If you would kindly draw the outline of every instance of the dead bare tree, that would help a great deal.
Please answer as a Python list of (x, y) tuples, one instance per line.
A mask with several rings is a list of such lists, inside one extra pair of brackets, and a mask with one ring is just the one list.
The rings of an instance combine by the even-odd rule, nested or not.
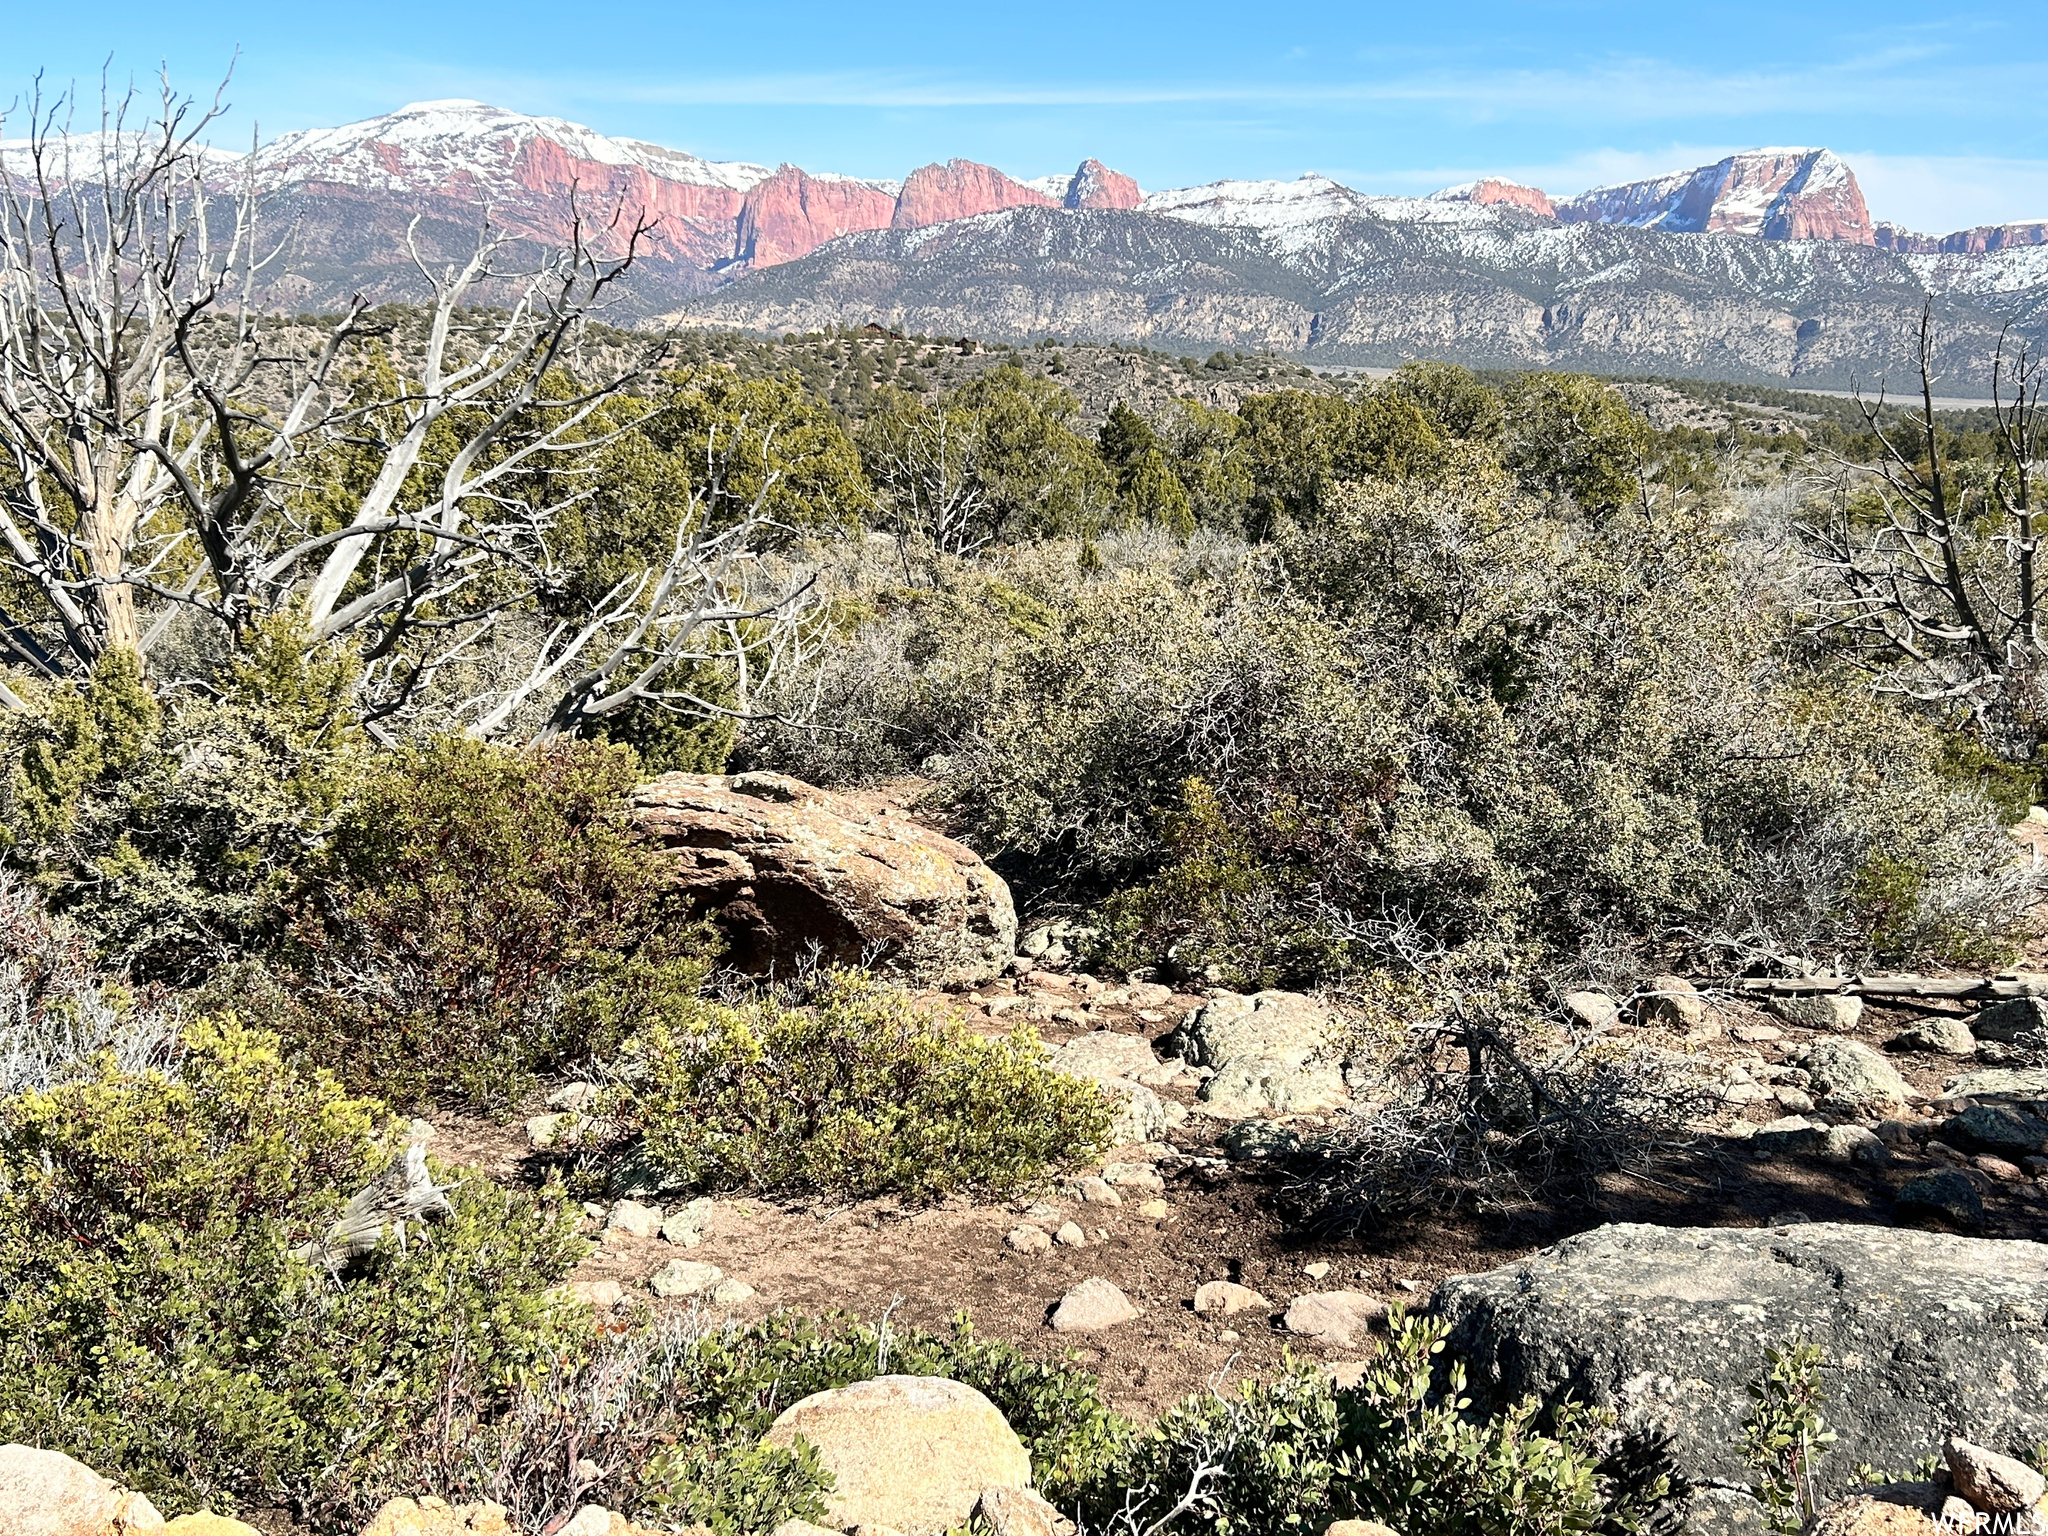
[(1907, 427), (1884, 417), (1884, 396), (1858, 405), (1881, 450), (1875, 470), (1843, 462), (1828, 514), (1796, 525), (1820, 570), (1818, 633), (1850, 642), (1851, 652), (1877, 676), (1879, 688), (1962, 713), (1988, 745), (2015, 761), (2029, 758), (2042, 738), (2042, 643), (2033, 483), (2043, 449), (2039, 412), (2044, 373), (2023, 338), (2008, 356), (2009, 332), (2002, 337), (1993, 364), (1995, 466), (1988, 476), (1956, 463), (1945, 446), (1934, 408), (1932, 303), (1923, 309), (1918, 339), (1919, 405)]
[[(104, 92), (98, 132), (71, 133), (71, 96), (30, 100), (27, 138), (0, 169), (0, 553), (19, 612), (0, 609), (0, 653), (50, 680), (81, 676), (113, 648), (148, 657), (182, 613), (243, 644), (269, 616), (300, 615), (308, 645), (351, 645), (368, 667), (371, 728), (403, 716), (444, 663), (548, 588), (550, 528), (589, 494), (601, 451), (658, 408), (626, 394), (662, 360), (667, 338), (652, 336), (599, 379), (579, 380), (569, 366), (580, 336), (632, 267), (651, 224), (620, 209), (595, 226), (573, 210), (568, 242), (533, 259), (529, 243), (486, 221), (468, 258), (438, 266), (408, 232), (409, 251), (428, 294), (423, 341), (408, 357), (384, 347), (370, 304), (359, 296), (330, 323), (282, 322), (262, 308), (287, 243), (267, 243), (254, 155), (235, 166), (200, 142), (224, 108), (179, 98), (166, 80), (150, 109)], [(735, 579), (764, 523), (759, 507), (715, 527), (692, 504), (667, 567), (628, 579), (585, 619), (557, 630), (517, 697), (470, 700), (471, 727), (498, 734), (550, 684), (562, 692), (541, 715), (554, 735), (646, 698), (671, 709), (691, 703), (660, 681), (692, 655), (752, 663), (790, 632)], [(346, 455), (354, 469), (348, 493), (334, 463)]]

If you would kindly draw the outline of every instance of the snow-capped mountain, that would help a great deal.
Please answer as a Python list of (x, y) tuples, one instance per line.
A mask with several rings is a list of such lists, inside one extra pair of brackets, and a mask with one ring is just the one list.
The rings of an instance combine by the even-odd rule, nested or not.
[[(408, 301), (422, 292), (413, 247), (432, 264), (466, 256), (484, 219), (537, 242), (560, 242), (579, 215), (600, 242), (641, 226), (640, 266), (621, 295), (621, 318), (667, 313), (780, 330), (858, 316), (933, 332), (1034, 336), (1055, 332), (1195, 347), (1258, 345), (1364, 363), (1431, 354), (1518, 365), (1549, 359), (1596, 368), (1835, 380), (1892, 357), (1926, 293), (1951, 295), (1964, 313), (2015, 315), (2028, 333), (2048, 327), (2048, 220), (1925, 236), (1872, 220), (1850, 166), (1827, 149), (1762, 149), (1710, 165), (1563, 198), (1494, 177), (1420, 197), (1377, 197), (1317, 174), (1290, 181), (1226, 180), (1143, 195), (1134, 180), (1090, 158), (1069, 174), (1020, 177), (962, 158), (916, 168), (899, 181), (711, 158), (471, 101), (433, 101), (337, 128), (292, 132), (244, 156), (207, 150), (201, 162), (220, 183), (252, 177), (291, 244), (264, 299), (279, 308), (332, 309), (353, 294)], [(123, 146), (86, 134), (64, 143), (58, 175), (89, 179)], [(0, 175), (27, 171), (23, 145), (0, 143)]]
[(1565, 223), (1594, 222), (1690, 233), (1733, 233), (1769, 239), (1827, 239), (1874, 244), (1870, 215), (1850, 166), (1827, 149), (1767, 148), (1729, 156), (1711, 166), (1642, 181), (1600, 188), (1555, 203), (1556, 216)]

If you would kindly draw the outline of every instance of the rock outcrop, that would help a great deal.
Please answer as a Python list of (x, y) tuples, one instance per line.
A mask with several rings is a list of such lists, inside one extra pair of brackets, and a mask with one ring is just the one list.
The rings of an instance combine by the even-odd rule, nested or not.
[(908, 1536), (934, 1536), (966, 1524), (989, 1487), (1025, 1489), (1032, 1479), (1028, 1452), (999, 1411), (977, 1390), (944, 1378), (895, 1375), (876, 1378), (805, 1397), (780, 1414), (764, 1442), (787, 1446), (799, 1433), (815, 1447), (823, 1465), (835, 1475), (835, 1488), (825, 1499), (831, 1523), (842, 1529), (882, 1525)]
[(1468, 202), (1483, 205), (1502, 205), (1520, 208), (1538, 217), (1547, 219), (1556, 218), (1556, 208), (1551, 198), (1540, 189), (1499, 178), (1485, 178), (1474, 182), (1444, 189), (1431, 195), (1433, 200)]
[(802, 257), (829, 240), (852, 231), (888, 227), (895, 212), (896, 196), (889, 186), (851, 178), (817, 176), (785, 163), (771, 176), (747, 190), (738, 218), (734, 259), (756, 269)]
[(984, 164), (957, 158), (942, 164), (927, 165), (912, 172), (905, 180), (893, 214), (892, 226), (899, 229), (914, 229), (1014, 207), (1060, 207), (1059, 201)]
[(1693, 1229), (1627, 1225), (1603, 1226), (1494, 1271), (1444, 1281), (1437, 1305), (1452, 1327), (1452, 1349), (1469, 1364), (1477, 1397), (1500, 1404), (1532, 1392), (1549, 1401), (1575, 1396), (1617, 1407), (1626, 1420), (1668, 1429), (1679, 1465), (1695, 1478), (1750, 1479), (1736, 1446), (1748, 1402), (1744, 1387), (1762, 1371), (1764, 1347), (1801, 1339), (1819, 1345), (1829, 1363), (1830, 1423), (1841, 1438), (1821, 1471), (1840, 1485), (1856, 1464), (1908, 1467), (1951, 1432), (1998, 1450), (2025, 1449), (2048, 1436), (2048, 1245), (1839, 1224), (1810, 1224), (1771, 1229)]
[(921, 825), (891, 803), (833, 795), (786, 776), (762, 773), (727, 776), (671, 773), (638, 788), (630, 802), (634, 827), (673, 855), (676, 884), (718, 922), (728, 939), (730, 960), (748, 972), (789, 971), (816, 942), (827, 961), (851, 964), (871, 959), (885, 973), (921, 981), (979, 981), (997, 973), (1015, 949), (1016, 918), (1008, 887), (972, 850)]

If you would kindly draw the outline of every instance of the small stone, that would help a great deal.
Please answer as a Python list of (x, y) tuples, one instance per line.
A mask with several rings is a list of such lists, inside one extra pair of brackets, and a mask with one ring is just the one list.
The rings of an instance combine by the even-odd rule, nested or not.
[(1398, 1536), (1391, 1528), (1377, 1521), (1358, 1519), (1333, 1521), (1325, 1530), (1322, 1536)]
[(424, 1145), (432, 1142), (437, 1138), (438, 1132), (432, 1124), (424, 1119), (415, 1117), (410, 1122), (408, 1130), (408, 1143)]
[(1969, 1502), (1951, 1493), (1942, 1502), (1939, 1518), (1940, 1522), (1959, 1532), (1974, 1529), (1977, 1512)]
[(1824, 1111), (1834, 1114), (1866, 1114), (1875, 1119), (1892, 1115), (1907, 1102), (1911, 1092), (1890, 1062), (1881, 1054), (1862, 1042), (1829, 1036), (1812, 1042), (1801, 1063), (1812, 1074), (1814, 1099)]
[(1332, 1266), (1326, 1261), (1317, 1261), (1304, 1266), (1303, 1273), (1312, 1280), (1321, 1280), (1329, 1274)]
[(1614, 1000), (1603, 993), (1592, 991), (1577, 991), (1566, 994), (1561, 1000), (1561, 1005), (1569, 1020), (1579, 1027), (1598, 1033), (1612, 1029), (1619, 1020), (1620, 1011)]
[(667, 1298), (695, 1297), (710, 1292), (726, 1277), (719, 1267), (711, 1264), (680, 1259), (669, 1259), (648, 1278), (649, 1287), (658, 1295)]
[(1155, 1198), (1141, 1203), (1137, 1208), (1138, 1215), (1146, 1219), (1156, 1221), (1164, 1221), (1171, 1217), (1173, 1209), (1170, 1203), (1162, 1198)]
[(2007, 1514), (2030, 1510), (2048, 1493), (2048, 1477), (2019, 1461), (1953, 1436), (1944, 1445), (1944, 1456), (1957, 1492), (1978, 1510), (1994, 1514)]
[(1050, 1326), (1058, 1332), (1089, 1332), (1103, 1330), (1136, 1318), (1140, 1312), (1114, 1284), (1100, 1277), (1091, 1277), (1068, 1291), (1053, 1312)]
[(1134, 1190), (1154, 1194), (1164, 1192), (1164, 1183), (1156, 1168), (1148, 1164), (1127, 1162), (1105, 1164), (1102, 1175), (1104, 1181), (1120, 1190)]
[(1020, 1225), (1009, 1232), (1004, 1239), (1005, 1245), (1014, 1251), (1028, 1255), (1048, 1251), (1052, 1245), (1052, 1240), (1042, 1228), (1032, 1225)]
[(529, 1118), (524, 1127), (528, 1146), (535, 1150), (545, 1149), (554, 1145), (558, 1137), (576, 1117), (572, 1115), (561, 1113), (551, 1113)]
[(669, 1213), (661, 1223), (660, 1234), (664, 1240), (686, 1248), (695, 1247), (701, 1242), (703, 1229), (710, 1222), (715, 1204), (709, 1197), (698, 1197)]
[(1981, 1197), (1965, 1175), (1954, 1169), (1941, 1169), (1922, 1174), (1910, 1180), (1900, 1190), (1895, 1199), (1895, 1209), (1901, 1220), (1939, 1218), (1969, 1230), (1981, 1229), (1986, 1219)]
[(632, 1200), (620, 1200), (612, 1207), (604, 1226), (607, 1232), (621, 1232), (635, 1237), (652, 1238), (660, 1234), (663, 1223), (663, 1213), (659, 1207), (646, 1205)]
[[(177, 1517), (166, 1524), (160, 1522), (150, 1528), (159, 1536), (264, 1536), (257, 1528), (238, 1519), (206, 1512), (197, 1512)], [(139, 1536), (142, 1529), (131, 1524), (128, 1528)], [(566, 1527), (561, 1536), (572, 1536)]]
[(1075, 1523), (1061, 1515), (1057, 1508), (1036, 1491), (1028, 1488), (991, 1487), (982, 1492), (975, 1512), (994, 1536), (1074, 1536)]
[(1856, 1125), (1839, 1125), (1830, 1128), (1825, 1134), (1820, 1151), (1823, 1161), (1845, 1165), (1853, 1162), (1874, 1165), (1890, 1161), (1889, 1149), (1872, 1131)]
[(1254, 1118), (1241, 1121), (1231, 1127), (1222, 1138), (1222, 1145), (1227, 1156), (1233, 1160), (1258, 1160), (1290, 1156), (1300, 1148), (1301, 1140), (1295, 1132), (1271, 1120)]
[(2027, 1177), (2018, 1166), (2004, 1159), (1991, 1154), (1980, 1154), (1971, 1158), (1971, 1165), (1988, 1176), (2001, 1182), (2016, 1183), (2025, 1182)]
[(1061, 1225), (1054, 1235), (1054, 1241), (1063, 1246), (1074, 1247), (1086, 1246), (1087, 1240), (1084, 1228), (1070, 1220)]
[(1284, 1323), (1289, 1332), (1341, 1347), (1349, 1346), (1377, 1320), (1386, 1315), (1386, 1305), (1375, 1297), (1355, 1291), (1334, 1291), (1298, 1296), (1287, 1308)]
[(1199, 1314), (1231, 1315), (1244, 1310), (1269, 1307), (1267, 1299), (1257, 1291), (1243, 1285), (1226, 1281), (1210, 1281), (1197, 1288), (1193, 1302), (1194, 1310)]
[(1809, 1115), (1815, 1108), (1812, 1098), (1801, 1089), (1788, 1085), (1779, 1085), (1771, 1090), (1771, 1098), (1788, 1115)]
[(1934, 1016), (1922, 1020), (1888, 1040), (1886, 1049), (1904, 1052), (1917, 1052), (1962, 1057), (1972, 1056), (1976, 1050), (1976, 1040), (1967, 1024), (1962, 1019), (1946, 1016)]
[(1226, 1328), (1219, 1331), (1216, 1335), (1218, 1342), (1228, 1344), (1239, 1342), (1242, 1336), (1234, 1329)]
[(1768, 1012), (1797, 1027), (1833, 1034), (1854, 1032), (1861, 1018), (1865, 1003), (1861, 997), (1839, 994), (1811, 994), (1797, 997), (1772, 997), (1765, 1005)]
[(1729, 1036), (1740, 1043), (1759, 1044), (1779, 1041), (1784, 1038), (1784, 1031), (1775, 1026), (1766, 1024), (1743, 1024), (1730, 1027)]
[(1888, 1147), (1897, 1148), (1911, 1145), (1915, 1137), (1915, 1127), (1912, 1122), (1896, 1119), (1885, 1119), (1874, 1126), (1874, 1132)]
[(753, 1298), (756, 1293), (754, 1288), (744, 1282), (734, 1278), (727, 1278), (720, 1281), (711, 1291), (711, 1299), (717, 1306), (729, 1308), (738, 1306)]
[(568, 1283), (569, 1294), (590, 1306), (599, 1313), (609, 1312), (624, 1300), (624, 1288), (618, 1281), (606, 1279), (591, 1281), (572, 1281)]
[(597, 1085), (586, 1081), (575, 1081), (558, 1088), (547, 1097), (546, 1104), (547, 1108), (558, 1111), (581, 1112), (587, 1110), (597, 1094)]
[(1690, 982), (1673, 974), (1651, 976), (1641, 984), (1636, 1005), (1637, 1018), (1645, 1025), (1678, 1031), (1690, 1035), (1707, 1033), (1710, 1017), (1706, 1002)]
[(1123, 1202), (1116, 1190), (1103, 1178), (1090, 1176), (1070, 1181), (1066, 1191), (1068, 1198), (1084, 1203), (1119, 1207)]

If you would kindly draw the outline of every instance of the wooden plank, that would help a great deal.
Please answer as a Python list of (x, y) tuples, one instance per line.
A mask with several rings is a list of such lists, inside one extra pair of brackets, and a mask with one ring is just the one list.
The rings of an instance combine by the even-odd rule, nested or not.
[(1874, 997), (1969, 999), (1985, 1000), (2026, 997), (2048, 997), (2048, 973), (2003, 973), (1992, 976), (1937, 977), (1913, 975), (1833, 975), (1791, 978), (1709, 977), (1696, 979), (1694, 984), (1703, 989), (1749, 996), (1784, 997), (1835, 995)]

